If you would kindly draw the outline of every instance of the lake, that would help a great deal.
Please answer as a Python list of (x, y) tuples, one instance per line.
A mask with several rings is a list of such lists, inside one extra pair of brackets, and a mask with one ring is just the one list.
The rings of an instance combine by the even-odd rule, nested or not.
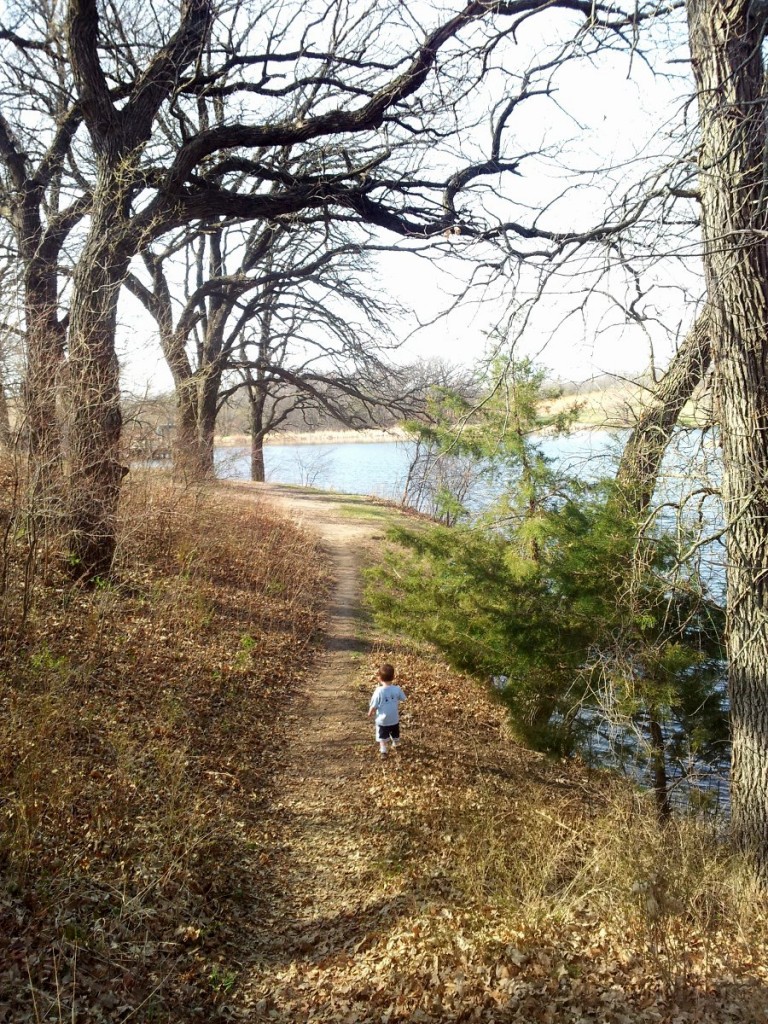
[[(413, 449), (413, 442), (392, 442), (284, 445), (272, 444), (265, 446), (265, 468), (267, 480), (271, 482), (314, 487), (338, 492), (373, 496), (397, 501), (401, 498)], [(562, 468), (575, 474), (595, 477), (610, 471), (626, 432), (592, 430), (575, 432), (569, 436), (542, 438), (543, 453), (559, 462)], [(221, 447), (215, 451), (216, 475), (223, 479), (250, 479), (250, 449)]]

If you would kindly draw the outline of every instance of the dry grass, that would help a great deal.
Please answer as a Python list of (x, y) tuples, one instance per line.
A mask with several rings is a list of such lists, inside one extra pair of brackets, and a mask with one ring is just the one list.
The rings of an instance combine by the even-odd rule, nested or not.
[[(89, 591), (73, 585), (51, 550), (26, 586), (23, 578), (31, 544), (16, 527), (6, 547), (6, 617), (0, 647), (0, 1020), (205, 1020), (226, 995), (228, 974), (222, 964), (256, 923), (263, 900), (252, 869), (271, 842), (261, 829), (260, 808), (269, 793), (282, 731), (279, 714), (301, 678), (320, 624), (326, 580), (314, 542), (266, 507), (188, 491), (136, 477), (126, 491), (116, 573)], [(34, 592), (24, 615), (18, 605), (30, 586)]]
[(417, 958), (416, 944), (440, 959), (447, 980), (433, 989), (432, 996), (446, 999), (442, 1020), (462, 1019), (450, 978), (462, 975), (462, 1006), (476, 998), (493, 1018), (493, 1006), (508, 1008), (499, 1020), (566, 1021), (598, 1018), (608, 1021), (755, 1021), (768, 1019), (768, 903), (738, 857), (732, 854), (720, 824), (699, 816), (681, 816), (665, 828), (657, 823), (652, 802), (624, 781), (574, 763), (550, 760), (505, 740), (503, 710), (429, 653), (402, 647), (381, 653), (396, 663), (411, 706), (403, 724), (407, 747), (401, 757), (395, 794), (379, 816), (394, 825), (394, 838), (378, 855), (382, 884), (398, 878), (418, 909), (402, 929), (403, 956)]

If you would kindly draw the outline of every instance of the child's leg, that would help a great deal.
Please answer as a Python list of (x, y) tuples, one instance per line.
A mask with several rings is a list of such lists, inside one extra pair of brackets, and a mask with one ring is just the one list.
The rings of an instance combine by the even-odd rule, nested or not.
[(387, 754), (387, 744), (386, 737), (382, 735), (383, 729), (382, 727), (377, 725), (375, 731), (376, 739), (379, 745), (379, 750), (380, 754), (385, 755)]

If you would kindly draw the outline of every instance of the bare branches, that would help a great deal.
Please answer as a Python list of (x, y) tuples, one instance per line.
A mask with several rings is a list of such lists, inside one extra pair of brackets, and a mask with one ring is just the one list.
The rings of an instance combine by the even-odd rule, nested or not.
[(96, 0), (70, 0), (69, 10), (68, 37), (74, 80), (77, 87), (84, 116), (98, 152), (115, 155), (124, 153), (149, 140), (154, 120), (162, 104), (168, 100), (179, 83), (183, 70), (197, 58), (209, 28), (211, 13), (209, 0), (186, 0), (181, 13), (179, 28), (170, 41), (158, 51), (131, 88), (128, 101), (118, 111), (99, 57), (99, 16)]
[(68, 39), (74, 79), (78, 92), (82, 109), (95, 143), (99, 149), (104, 149), (109, 141), (118, 135), (119, 119), (99, 57), (98, 48), (99, 16), (96, 0), (70, 0), (68, 16)]
[(131, 98), (121, 112), (121, 118), (130, 133), (130, 140), (133, 146), (150, 138), (153, 122), (162, 104), (167, 101), (178, 85), (183, 70), (198, 57), (208, 32), (212, 16), (211, 0), (185, 0), (182, 10), (179, 28), (168, 44), (159, 51), (136, 83)]

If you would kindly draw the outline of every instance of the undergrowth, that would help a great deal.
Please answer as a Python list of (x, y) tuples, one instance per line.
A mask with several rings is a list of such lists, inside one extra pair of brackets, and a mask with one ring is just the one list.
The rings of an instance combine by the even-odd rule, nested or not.
[(301, 678), (320, 624), (327, 580), (313, 541), (265, 505), (170, 486), (133, 473), (123, 501), (118, 555), (113, 575), (87, 590), (73, 583), (53, 543), (37, 547), (13, 503), (17, 490), (4, 489), (4, 617), (0, 639), (0, 1021), (206, 1020), (227, 996), (232, 958), (264, 902), (251, 869), (270, 845), (260, 823), (260, 809), (268, 795), (282, 728), (279, 712)]
[[(430, 947), (463, 975), (466, 1000), (472, 978), (479, 998), (508, 999), (513, 979), (517, 990), (559, 1001), (561, 1016), (547, 1017), (541, 1005), (526, 1018), (524, 1001), (519, 1004), (520, 1019), (571, 1020), (576, 1007), (620, 1005), (628, 1020), (759, 1020), (768, 1012), (763, 965), (768, 948), (768, 902), (740, 858), (732, 852), (723, 822), (692, 813), (678, 815), (665, 825), (659, 824), (652, 799), (625, 779), (590, 769), (577, 760), (547, 758), (505, 739), (505, 712), (469, 681), (438, 662), (432, 652), (401, 647), (380, 656), (395, 663), (409, 699), (394, 795), (381, 811), (394, 833), (388, 847), (377, 855), (383, 885), (399, 877), (404, 887), (416, 895), (423, 920), (409, 920), (407, 928), (431, 932)], [(700, 1016), (663, 1016), (677, 1006)]]

